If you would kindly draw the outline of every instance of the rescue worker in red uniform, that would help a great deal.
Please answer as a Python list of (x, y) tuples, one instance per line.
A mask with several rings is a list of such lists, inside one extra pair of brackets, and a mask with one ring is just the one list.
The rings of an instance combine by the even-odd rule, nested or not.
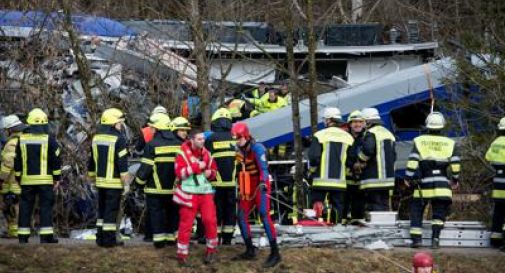
[(206, 137), (205, 146), (210, 152), (217, 164), (218, 170), (216, 177), (212, 183), (216, 190), (215, 197), (215, 201), (217, 209), (218, 231), (223, 245), (230, 245), (232, 240), (236, 222), (236, 177), (235, 158), (236, 154), (235, 147), (235, 142), (231, 136), (232, 118), (228, 109), (224, 108), (220, 108), (213, 114), (211, 126), (212, 131), (206, 133)]
[(269, 213), (270, 209), (270, 195), (271, 187), (269, 178), (268, 163), (266, 156), (266, 148), (261, 144), (256, 142), (250, 135), (248, 126), (244, 123), (240, 122), (234, 124), (231, 132), (233, 137), (236, 139), (238, 148), (237, 159), (238, 168), (242, 170), (239, 174), (244, 176), (249, 175), (249, 185), (245, 185), (247, 181), (244, 181), (244, 185), (241, 185), (238, 215), (239, 225), (243, 239), (246, 245), (246, 251), (237, 257), (238, 259), (253, 260), (256, 256), (256, 251), (252, 241), (250, 227), (248, 221), (249, 215), (254, 205), (259, 213), (266, 234), (269, 240), (271, 252), (268, 258), (263, 265), (264, 268), (272, 267), (278, 264), (281, 260), (277, 240), (276, 231)]
[(203, 132), (194, 128), (190, 134), (190, 140), (181, 145), (181, 150), (177, 156), (175, 161), (176, 171), (176, 176), (181, 182), (174, 195), (174, 201), (180, 205), (179, 210), (179, 229), (177, 249), (177, 258), (180, 265), (184, 266), (188, 265), (189, 247), (191, 234), (194, 220), (198, 212), (201, 214), (207, 241), (207, 247), (204, 262), (209, 264), (214, 262), (218, 244), (216, 210), (214, 202), (214, 190), (210, 181), (215, 178), (217, 171), (217, 165), (204, 145), (205, 139)]

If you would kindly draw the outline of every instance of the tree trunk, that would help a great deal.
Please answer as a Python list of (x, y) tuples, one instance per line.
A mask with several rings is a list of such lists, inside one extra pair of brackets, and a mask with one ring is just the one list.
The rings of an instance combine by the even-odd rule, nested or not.
[[(82, 52), (79, 39), (76, 35), (73, 29), (72, 21), (71, 16), (71, 4), (68, 0), (64, 0), (60, 3), (62, 3), (64, 14), (65, 15), (64, 20), (63, 26), (65, 30), (68, 33), (71, 46), (75, 56), (75, 60), (78, 68), (80, 80), (85, 96), (87, 109), (93, 122), (90, 124), (92, 133), (94, 132), (95, 122), (97, 120), (98, 110), (95, 102), (92, 96), (90, 83), (91, 75), (87, 60), (84, 53)], [(91, 135), (91, 132), (86, 132), (90, 135)]]
[[(294, 140), (294, 147), (296, 160), (294, 182), (299, 192), (302, 188), (303, 178), (303, 163), (302, 144), (300, 120), (299, 97), (299, 88), (297, 82), (294, 53), (293, 36), (294, 25), (293, 12), (293, 6), (290, 0), (285, 0), (288, 8), (285, 14), (285, 20), (287, 35), (286, 41), (287, 61), (290, 81), (289, 82), (289, 90), (291, 90), (292, 100), (292, 117)], [(303, 195), (301, 194), (297, 194), (299, 197), (297, 201), (298, 205), (302, 205)]]
[(318, 93), (316, 89), (317, 74), (316, 69), (315, 50), (316, 52), (316, 39), (314, 31), (313, 1), (314, 0), (307, 0), (307, 12), (308, 34), (308, 48), (309, 54), (308, 58), (309, 68), (309, 79), (308, 94), (310, 110), (310, 115), (311, 133), (312, 135), (316, 133), (318, 129), (317, 127), (318, 121), (317, 97)]
[(202, 126), (204, 130), (210, 130), (210, 97), (208, 85), (209, 79), (208, 70), (208, 63), (206, 53), (206, 44), (204, 36), (202, 21), (199, 9), (199, 0), (190, 0), (190, 18), (191, 30), (194, 42), (194, 53), (197, 69), (197, 78), (198, 92), (200, 99), (200, 107), (202, 118)]

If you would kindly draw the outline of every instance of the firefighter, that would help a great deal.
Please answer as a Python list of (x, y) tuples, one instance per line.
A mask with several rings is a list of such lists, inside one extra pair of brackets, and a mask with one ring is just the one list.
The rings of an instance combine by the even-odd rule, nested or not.
[(363, 192), (360, 188), (360, 179), (361, 174), (358, 169), (357, 171), (353, 171), (354, 164), (358, 163), (358, 153), (362, 146), (365, 129), (365, 120), (360, 110), (352, 112), (348, 117), (347, 121), (349, 128), (349, 133), (354, 137), (354, 143), (349, 149), (349, 155), (346, 162), (347, 171), (346, 179), (347, 187), (344, 202), (344, 209), (343, 216), (345, 221), (348, 216), (349, 211), (350, 212), (351, 218), (351, 222), (354, 220), (364, 220), (365, 201), (364, 203), (365, 197)]
[(174, 168), (175, 157), (180, 150), (180, 143), (171, 131), (171, 121), (167, 114), (158, 114), (159, 116), (155, 122), (150, 125), (155, 130), (153, 140), (146, 145), (143, 156), (141, 160), (141, 166), (137, 174), (136, 182), (143, 187), (146, 195), (147, 208), (151, 219), (153, 234), (153, 243), (156, 248), (162, 248), (168, 244), (175, 245), (175, 238), (178, 222), (178, 206), (172, 201), (175, 178), (175, 166)]
[(181, 145), (181, 150), (177, 156), (175, 164), (177, 177), (181, 182), (174, 195), (174, 199), (179, 205), (179, 231), (177, 249), (177, 258), (180, 265), (185, 267), (188, 263), (189, 246), (192, 228), (197, 213), (201, 214), (203, 224), (207, 241), (207, 246), (204, 263), (209, 264), (214, 262), (218, 244), (216, 210), (214, 202), (214, 190), (210, 181), (214, 179), (217, 173), (217, 168), (216, 163), (204, 146), (205, 140), (204, 134), (199, 129), (193, 129), (190, 134), (190, 139)]
[(246, 95), (248, 95), (247, 97), (250, 103), (251, 103), (256, 106), (256, 105), (260, 103), (261, 96), (262, 97), (265, 93), (267, 88), (264, 81), (260, 81), (262, 82), (259, 82), (258, 87), (249, 92), (251, 93)]
[(412, 273), (432, 273), (436, 272), (434, 269), (433, 257), (430, 253), (422, 252), (418, 252), (420, 253), (416, 253), (413, 257), (412, 264)]
[(186, 141), (188, 140), (188, 133), (191, 128), (191, 126), (189, 122), (186, 118), (182, 117), (176, 117), (176, 118), (172, 120), (172, 129), (174, 134), (176, 138), (181, 144)]
[(110, 108), (103, 111), (100, 121), (100, 125), (92, 141), (92, 156), (89, 161), (88, 174), (91, 180), (95, 183), (98, 190), (98, 202), (97, 229), (96, 242), (98, 246), (105, 247), (113, 247), (122, 243), (116, 240), (116, 221), (118, 217), (123, 189), (127, 184), (129, 180), (127, 156), (128, 154), (126, 142), (121, 132), (124, 130), (125, 117), (122, 111), (116, 108)]
[(8, 139), (1, 153), (0, 178), (0, 187), (4, 206), (3, 210), (8, 226), (7, 238), (17, 238), (19, 206), (19, 197), (21, 192), (21, 188), (15, 178), (14, 164), (15, 158), (15, 153), (19, 140), (19, 136), (26, 127), (19, 119), (16, 115), (8, 115), (3, 120), (3, 129), (7, 130)]
[(212, 182), (215, 188), (215, 201), (217, 210), (218, 232), (221, 236), (221, 244), (230, 246), (235, 229), (236, 219), (236, 190), (235, 167), (235, 142), (232, 137), (231, 133), (232, 121), (231, 115), (227, 108), (219, 108), (213, 115), (211, 119), (211, 128), (212, 132), (206, 135), (205, 147), (209, 150), (212, 156), (216, 160), (218, 171), (215, 180)]
[(283, 107), (287, 106), (287, 103), (285, 99), (278, 94), (278, 90), (274, 88), (268, 88), (268, 93), (262, 96), (261, 101), (259, 105), (256, 109), (259, 113), (264, 113), (276, 110)]
[(494, 247), (501, 247), (501, 251), (505, 251), (504, 241), (505, 229), (505, 151), (505, 118), (502, 118), (498, 124), (499, 136), (492, 143), (485, 156), (487, 161), (489, 162), (496, 172), (493, 181), (493, 186), (492, 197), (494, 201), (494, 211), (492, 221), (491, 245)]
[[(153, 109), (150, 117), (146, 127), (142, 128), (140, 135), (135, 147), (135, 154), (141, 156), (147, 143), (149, 143), (153, 138), (156, 130), (153, 126), (154, 123), (156, 123), (157, 119), (168, 115), (165, 107), (158, 105)], [(150, 211), (147, 210), (144, 216), (144, 242), (151, 242), (153, 239), (153, 235), (152, 231)]]
[(326, 223), (340, 223), (343, 217), (343, 205), (346, 187), (346, 162), (347, 154), (354, 141), (353, 137), (346, 131), (338, 127), (343, 123), (341, 113), (339, 109), (334, 107), (327, 107), (324, 111), (324, 120), (326, 128), (321, 130), (315, 134), (309, 150), (310, 177), (312, 181), (312, 200), (311, 202), (319, 222), (323, 222), (323, 204), (326, 203)]
[[(455, 190), (458, 186), (460, 167), (460, 158), (454, 140), (441, 135), (441, 131), (445, 126), (445, 120), (442, 114), (438, 112), (431, 112), (426, 119), (426, 124), (427, 132), (414, 139), (414, 146), (408, 158), (405, 184), (414, 188), (414, 195), (410, 205), (410, 212), (411, 226), (410, 233), (412, 240), (412, 248), (420, 247), (422, 243), (422, 225), (423, 215), (426, 205), (431, 201), (432, 211), (432, 248), (439, 248), (439, 238), (442, 229), (452, 201), (452, 193), (451, 188)], [(416, 174), (419, 180), (414, 180)]]
[(155, 130), (156, 129), (152, 128), (151, 124), (155, 123), (157, 118), (161, 114), (168, 115), (166, 108), (160, 105), (157, 105), (152, 111), (148, 121), (147, 126), (141, 129), (141, 133), (135, 147), (135, 151), (138, 155), (142, 155), (145, 145), (153, 139)]
[(48, 122), (48, 117), (41, 109), (35, 108), (28, 113), (27, 120), (28, 127), (19, 137), (19, 143), (16, 147), (15, 164), (15, 170), (16, 180), (20, 182), (21, 188), (21, 196), (18, 227), (18, 235), (19, 243), (24, 244), (28, 243), (30, 232), (31, 220), (36, 198), (38, 195), (40, 211), (40, 243), (56, 243), (59, 241), (54, 237), (53, 222), (53, 216), (54, 192), (58, 187), (61, 175), (60, 160), (60, 150), (59, 145), (53, 135), (49, 133)]
[(264, 229), (269, 241), (271, 251), (269, 256), (263, 265), (264, 268), (273, 267), (281, 261), (277, 240), (276, 231), (269, 213), (270, 209), (270, 200), (271, 184), (269, 179), (268, 162), (266, 156), (266, 148), (261, 144), (256, 142), (249, 132), (248, 126), (244, 123), (239, 122), (234, 124), (231, 132), (236, 141), (238, 148), (236, 162), (239, 167), (242, 171), (238, 173), (242, 178), (240, 189), (240, 197), (238, 215), (238, 219), (240, 230), (246, 246), (246, 251), (238, 256), (237, 259), (252, 260), (256, 258), (256, 250), (252, 242), (250, 227), (248, 221), (251, 210), (255, 206), (259, 213)]
[(393, 188), (395, 179), (395, 173), (394, 164), (396, 159), (395, 144), (395, 137), (391, 132), (382, 126), (382, 122), (378, 110), (374, 108), (364, 108), (362, 113), (367, 125), (367, 130), (364, 136), (362, 147), (358, 154), (359, 164), (354, 164), (352, 172), (361, 173), (361, 178), (360, 189), (364, 190), (366, 198), (366, 204), (368, 211), (390, 211), (390, 204), (389, 200), (390, 192)]

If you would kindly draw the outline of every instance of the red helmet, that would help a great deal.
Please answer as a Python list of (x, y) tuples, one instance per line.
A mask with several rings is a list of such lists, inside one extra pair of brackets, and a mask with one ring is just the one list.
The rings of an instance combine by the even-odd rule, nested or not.
[(233, 124), (231, 132), (232, 136), (236, 138), (240, 138), (243, 137), (247, 139), (250, 139), (251, 137), (248, 126), (244, 123), (243, 122), (239, 122), (234, 124)]
[(431, 254), (429, 253), (423, 252), (419, 252), (415, 254), (413, 258), (413, 266), (414, 268), (425, 267), (433, 267), (433, 258)]

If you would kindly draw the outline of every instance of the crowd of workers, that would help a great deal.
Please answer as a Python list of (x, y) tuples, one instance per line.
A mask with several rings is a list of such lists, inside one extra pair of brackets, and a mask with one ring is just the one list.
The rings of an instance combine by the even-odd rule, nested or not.
[[(205, 132), (193, 127), (185, 117), (170, 118), (165, 108), (158, 106), (153, 110), (135, 150), (141, 155), (141, 167), (134, 175), (128, 172), (128, 147), (123, 135), (125, 116), (121, 109), (108, 108), (102, 113), (97, 131), (92, 140), (88, 171), (89, 180), (96, 186), (98, 203), (96, 244), (102, 247), (114, 247), (121, 243), (117, 238), (117, 223), (125, 187), (135, 182), (145, 193), (149, 222), (153, 235), (153, 243), (156, 248), (177, 245), (177, 259), (181, 265), (187, 265), (191, 235), (196, 215), (200, 216), (206, 241), (205, 263), (214, 263), (218, 244), (230, 245), (237, 224), (247, 249), (237, 259), (253, 260), (258, 254), (252, 241), (248, 215), (255, 208), (270, 243), (270, 254), (263, 267), (273, 267), (281, 261), (275, 230), (270, 214), (271, 180), (265, 147), (254, 140), (246, 124), (241, 122), (233, 123), (233, 117), (228, 108), (220, 108), (212, 116), (211, 131)], [(338, 108), (326, 107), (323, 114), (325, 128), (314, 134), (308, 154), (310, 168), (307, 180), (311, 186), (311, 206), (315, 214), (315, 221), (337, 224), (365, 218), (365, 211), (390, 211), (390, 192), (395, 184), (395, 136), (383, 126), (377, 108), (368, 108), (352, 112), (345, 122)], [(40, 221), (39, 234), (41, 243), (58, 243), (53, 227), (54, 192), (61, 180), (60, 148), (54, 135), (49, 131), (47, 114), (37, 107), (28, 113), (25, 124), (15, 115), (6, 116), (2, 122), (9, 137), (2, 151), (0, 179), (2, 183), (2, 205), (8, 218), (8, 236), (17, 237), (21, 244), (27, 243), (32, 232), (32, 216), (36, 198), (39, 200)], [(452, 191), (459, 186), (460, 156), (455, 141), (441, 134), (446, 122), (441, 112), (431, 112), (426, 119), (426, 132), (416, 138), (407, 163), (406, 178), (402, 186), (414, 189), (410, 210), (412, 247), (421, 247), (423, 213), (428, 203), (432, 205), (432, 247), (437, 248), (440, 244), (440, 234), (451, 204)], [(496, 170), (493, 194), (495, 202), (492, 231), (492, 246), (503, 246), (505, 190), (505, 118), (497, 125), (501, 135), (494, 141), (486, 154), (486, 158)]]

